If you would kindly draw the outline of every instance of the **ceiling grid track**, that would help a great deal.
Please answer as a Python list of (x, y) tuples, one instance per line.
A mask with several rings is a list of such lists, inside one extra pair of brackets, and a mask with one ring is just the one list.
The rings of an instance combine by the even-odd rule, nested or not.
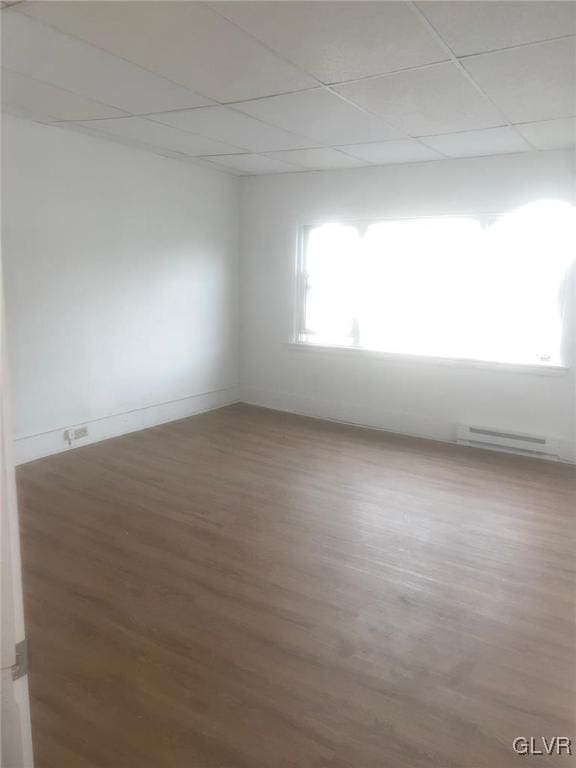
[[(110, 46), (110, 38), (100, 36), (93, 40), (86, 37), (81, 26), (61, 28), (51, 15), (31, 13), (24, 7), (30, 4), (19, 0), (1, 3), (4, 13), (17, 15), (31, 25), (39, 25), (82, 46), (87, 46), (112, 60), (116, 60), (153, 78), (158, 78), (176, 89), (190, 94), (190, 99), (196, 98), (204, 102), (193, 106), (141, 111), (115, 105), (81, 91), (61, 85), (57, 80), (42, 79), (43, 73), (23, 73), (17, 69), (4, 68), (16, 76), (25, 77), (49, 89), (54, 89), (82, 101), (91, 103), (98, 107), (122, 113), (111, 116), (93, 116), (85, 118), (59, 119), (49, 116), (36, 122), (75, 129), (103, 138), (149, 149), (162, 155), (188, 161), (198, 161), (232, 172), (230, 165), (235, 157), (246, 166), (253, 158), (266, 166), (266, 162), (282, 169), (268, 172), (293, 172), (313, 170), (338, 169), (337, 155), (347, 159), (341, 168), (379, 166), (400, 163), (425, 162), (443, 159), (482, 156), (476, 149), (476, 154), (460, 154), (449, 143), (447, 150), (445, 139), (462, 134), (480, 134), (493, 131), (497, 134), (488, 141), (497, 146), (499, 141), (512, 144), (518, 149), (498, 148), (494, 150), (497, 154), (524, 151), (538, 151), (543, 148), (526, 136), (520, 128), (531, 124), (536, 127), (543, 123), (563, 122), (567, 124), (557, 130), (569, 131), (568, 125), (574, 117), (554, 117), (535, 120), (512, 121), (506, 112), (466, 67), (466, 61), (476, 57), (527, 48), (545, 43), (553, 43), (576, 38), (574, 34), (557, 34), (563, 30), (558, 21), (537, 39), (521, 41), (502, 46), (462, 53), (462, 44), (458, 54), (435, 23), (436, 19), (429, 19), (426, 10), (413, 0), (390, 4), (404, 7), (408, 10), (401, 14), (412, 15), (414, 22), (407, 28), (412, 40), (418, 40), (423, 47), (424, 55), (418, 50), (420, 63), (412, 64), (405, 58), (406, 65), (384, 72), (332, 80), (322, 77), (328, 70), (313, 72), (314, 59), (303, 62), (291, 56), (293, 49), (279, 51), (273, 38), (272, 44), (258, 32), (246, 27), (244, 15), (239, 21), (226, 15), (226, 10), (213, 3), (199, 2), (193, 4), (203, 9), (200, 19), (205, 19), (209, 16), (217, 18), (220, 25), (213, 29), (223, 29), (222, 24), (235, 30), (240, 37), (231, 39), (249, 38), (252, 51), (262, 50), (263, 61), (269, 60), (269, 55), (280, 62), (276, 82), (279, 86), (283, 78), (286, 86), (290, 79), (285, 73), (296, 72), (300, 75), (292, 75), (293, 82), (303, 85), (307, 79), (309, 85), (288, 90), (283, 89), (270, 93), (237, 99), (223, 98), (224, 92), (210, 96), (205, 93), (203, 88), (190, 87), (194, 82), (184, 85), (185, 77), (179, 82), (177, 78), (178, 71), (167, 72), (172, 76), (166, 77), (166, 67), (162, 73), (150, 67), (150, 58), (137, 56), (130, 58), (121, 45), (119, 53), (117, 43)], [(363, 98), (357, 101), (355, 91), (351, 96), (338, 90), (342, 87), (389, 78), (399, 75), (441, 68), (452, 65), (491, 111), (479, 112), (478, 128), (449, 129), (451, 119), (445, 120), (446, 131), (426, 133), (415, 129), (418, 123), (411, 116), (411, 125), (397, 109), (395, 115), (386, 115), (386, 109), (379, 110), (379, 104)], [(388, 134), (384, 131), (381, 139), (334, 142), (325, 139), (330, 132), (335, 137), (334, 131), (324, 132), (324, 140), (312, 130), (308, 133), (300, 128), (302, 121), (296, 121), (296, 130), (289, 124), (283, 124), (282, 115), (276, 117), (277, 113), (264, 110), (264, 115), (255, 114), (244, 106), (277, 98), (317, 93), (327, 94), (356, 113), (370, 119), (362, 123), (355, 119), (348, 122), (346, 127), (350, 136), (367, 136), (379, 125), (388, 129)], [(181, 124), (168, 120), (168, 116), (218, 108), (232, 112), (243, 119), (236, 122), (261, 126), (265, 129), (278, 132), (277, 137), (293, 137), (292, 147), (287, 141), (285, 149), (251, 149), (240, 142), (236, 144), (229, 139), (216, 138), (206, 129), (187, 127), (183, 120)], [(322, 157), (322, 162), (327, 163), (327, 156), (333, 163), (323, 168), (308, 167), (305, 162), (310, 158), (301, 153), (308, 153), (312, 156)], [(385, 152), (404, 152), (404, 159), (376, 160), (380, 147), (387, 147)], [(199, 139), (195, 146), (209, 146), (220, 151), (213, 152), (188, 149), (191, 138)], [(419, 154), (423, 154), (426, 159), (407, 159), (410, 151), (405, 147), (420, 147)], [(150, 143), (129, 134), (137, 132), (140, 125), (140, 132), (151, 137), (159, 143)], [(334, 111), (332, 103), (327, 97), (315, 107)], [(114, 133), (117, 122), (128, 120), (122, 130)], [(425, 61), (426, 56), (440, 56), (439, 60)], [(163, 147), (158, 136), (165, 136), (167, 145)], [(502, 123), (490, 126), (490, 117), (495, 121), (499, 119)], [(286, 39), (280, 39), (279, 48), (286, 47)], [(351, 114), (338, 108), (333, 114)], [(171, 149), (169, 138), (173, 146), (181, 146), (187, 149)], [(341, 74), (353, 74), (349, 66), (347, 72), (341, 70)], [(391, 61), (400, 65), (403, 57)], [(266, 141), (260, 137), (260, 146), (266, 145)], [(175, 91), (174, 100), (178, 101), (179, 91)], [(442, 76), (438, 75), (437, 81), (443, 85)], [(243, 176), (250, 171), (235, 171)], [(160, 102), (163, 96), (170, 100), (161, 89)], [(208, 28), (212, 30), (211, 22), (207, 21)], [(481, 102), (471, 102), (466, 92), (470, 105)], [(457, 121), (452, 120), (452, 125), (456, 127)], [(281, 147), (282, 143), (278, 138), (277, 145)], [(269, 145), (274, 146), (274, 141), (269, 140)], [(251, 146), (258, 146), (258, 139)], [(498, 134), (498, 130), (510, 132)], [(222, 119), (227, 114), (221, 111)], [(434, 118), (429, 123), (434, 127)], [(359, 150), (367, 148), (364, 154)], [(463, 144), (456, 142), (457, 148)], [(248, 27), (252, 26), (248, 18)], [(460, 121), (462, 126), (467, 121)], [(435, 44), (428, 43), (427, 38)], [(185, 12), (186, 21), (189, 15)], [(540, 138), (536, 132), (536, 140)], [(421, 31), (415, 31), (418, 26)], [(204, 78), (204, 85), (208, 84)]]

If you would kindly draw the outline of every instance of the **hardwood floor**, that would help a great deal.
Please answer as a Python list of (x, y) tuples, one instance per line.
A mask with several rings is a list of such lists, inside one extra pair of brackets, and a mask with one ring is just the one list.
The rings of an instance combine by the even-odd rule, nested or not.
[[(514, 737), (569, 736), (575, 745), (576, 666), (575, 569), (576, 475), (573, 467), (405, 438), (238, 405), (26, 464), (18, 472), (36, 768), (502, 768), (523, 763), (511, 748)], [(570, 757), (524, 758), (524, 762), (558, 766), (572, 764)]]

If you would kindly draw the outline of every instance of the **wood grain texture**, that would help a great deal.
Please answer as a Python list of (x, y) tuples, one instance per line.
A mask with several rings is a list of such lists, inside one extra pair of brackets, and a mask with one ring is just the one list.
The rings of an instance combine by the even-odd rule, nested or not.
[[(514, 736), (576, 736), (575, 591), (576, 474), (573, 467), (434, 443), (237, 405), (23, 465), (18, 471), (36, 768), (505, 768), (522, 763), (511, 747)], [(537, 765), (568, 765), (572, 758), (540, 757)]]

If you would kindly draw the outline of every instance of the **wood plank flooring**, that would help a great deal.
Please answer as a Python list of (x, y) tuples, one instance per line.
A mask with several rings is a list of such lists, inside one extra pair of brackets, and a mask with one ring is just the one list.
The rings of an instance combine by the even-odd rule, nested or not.
[(511, 748), (515, 736), (569, 736), (576, 742), (575, 592), (576, 475), (574, 467), (432, 443), (238, 405), (30, 463), (18, 470), (34, 742), (37, 768), (505, 768), (522, 764), (573, 765), (571, 757), (519, 758)]

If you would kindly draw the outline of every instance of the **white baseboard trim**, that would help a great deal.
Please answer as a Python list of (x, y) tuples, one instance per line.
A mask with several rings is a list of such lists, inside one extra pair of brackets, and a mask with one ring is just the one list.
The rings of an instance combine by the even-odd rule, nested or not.
[[(456, 443), (456, 424), (422, 417), (417, 414), (399, 411), (387, 411), (342, 401), (331, 401), (251, 387), (242, 388), (231, 386), (177, 400), (146, 407), (93, 420), (63, 426), (57, 429), (34, 435), (19, 437), (14, 442), (14, 456), (16, 465), (23, 464), (50, 455), (184, 418), (239, 402), (301, 415), (376, 429), (393, 433), (451, 443)], [(64, 430), (86, 425), (89, 429), (88, 437), (78, 440), (72, 447), (63, 438)], [(559, 440), (561, 461), (576, 463), (576, 445), (568, 440)]]
[[(457, 424), (439, 420), (433, 420), (414, 413), (399, 411), (376, 410), (368, 406), (340, 401), (330, 401), (283, 392), (278, 392), (252, 387), (242, 387), (240, 391), (240, 401), (253, 405), (310, 417), (370, 428), (403, 435), (457, 444)], [(564, 462), (576, 463), (576, 446), (572, 441), (559, 439), (560, 460)]]
[[(43, 433), (15, 438), (14, 451), (15, 464), (23, 464), (40, 458), (111, 438), (192, 416), (199, 413), (216, 409), (238, 402), (238, 386), (232, 386), (134, 410), (101, 418), (64, 426)], [(88, 437), (77, 440), (71, 447), (64, 439), (63, 433), (67, 429), (72, 429), (81, 426), (88, 426)]]

